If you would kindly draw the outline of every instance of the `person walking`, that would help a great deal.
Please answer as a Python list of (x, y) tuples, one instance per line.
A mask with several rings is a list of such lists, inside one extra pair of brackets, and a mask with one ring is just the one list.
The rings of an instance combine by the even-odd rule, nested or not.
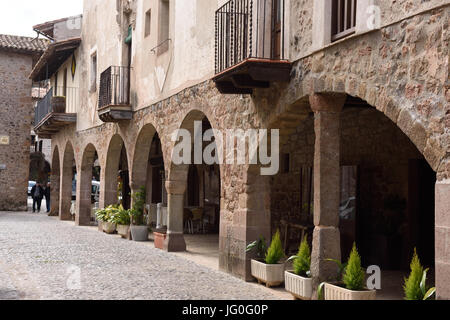
[(50, 213), (51, 209), (50, 197), (51, 193), (51, 183), (49, 182), (46, 187), (44, 193), (45, 199), (46, 201), (47, 213)]
[(31, 194), (33, 198), (33, 213), (35, 213), (37, 208), (37, 211), (40, 212), (41, 208), (42, 200), (44, 196), (44, 190), (41, 184), (39, 183), (32, 187)]

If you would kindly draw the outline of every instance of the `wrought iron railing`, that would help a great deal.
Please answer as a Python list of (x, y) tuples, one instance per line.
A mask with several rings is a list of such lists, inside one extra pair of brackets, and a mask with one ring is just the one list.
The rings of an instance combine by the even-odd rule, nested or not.
[(100, 81), (99, 104), (99, 108), (110, 106), (130, 105), (130, 68), (128, 67), (111, 66), (101, 74)]
[(53, 93), (53, 88), (51, 88), (47, 93), (43, 99), (38, 102), (36, 107), (35, 110), (35, 116), (34, 125), (37, 126), (48, 114), (52, 112), (51, 97), (52, 99)]
[(216, 11), (215, 22), (215, 70), (217, 74), (249, 58), (277, 60), (285, 60), (284, 50), (285, 34), (284, 26), (285, 14), (285, 0), (274, 0), (270, 1), (262, 0), (230, 0)]
[[(34, 126), (38, 125), (48, 114), (53, 113), (61, 113), (61, 109), (56, 110), (54, 105), (52, 103), (52, 97), (57, 96), (64, 97), (65, 104), (64, 109), (64, 113), (77, 113), (77, 107), (79, 103), (79, 99), (78, 88), (70, 87), (54, 87), (49, 89), (45, 96), (41, 100), (37, 102), (37, 105), (35, 109), (35, 115)], [(58, 107), (61, 108), (61, 106)]]

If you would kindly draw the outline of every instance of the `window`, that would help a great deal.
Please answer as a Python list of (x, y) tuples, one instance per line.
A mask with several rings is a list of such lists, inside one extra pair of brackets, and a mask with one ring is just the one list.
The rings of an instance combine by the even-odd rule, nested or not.
[(91, 57), (91, 79), (90, 77), (91, 92), (95, 91), (97, 90), (96, 85), (97, 87), (97, 53), (95, 52)]
[(159, 13), (159, 24), (158, 43), (159, 47), (158, 48), (158, 55), (159, 55), (165, 52), (169, 49), (169, 43), (170, 17), (170, 0), (160, 0)]
[(56, 72), (55, 75), (55, 83), (53, 95), (56, 96), (58, 95), (58, 72)]
[(145, 17), (145, 32), (144, 30), (145, 37), (148, 37), (151, 33), (151, 9), (147, 11)]
[(335, 41), (347, 36), (355, 32), (356, 22), (356, 14), (357, 0), (333, 0), (332, 3), (332, 41)]

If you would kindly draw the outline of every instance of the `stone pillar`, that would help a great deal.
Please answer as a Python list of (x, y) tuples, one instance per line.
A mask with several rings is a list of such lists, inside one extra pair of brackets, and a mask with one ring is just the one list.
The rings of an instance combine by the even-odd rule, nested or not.
[(92, 167), (94, 160), (94, 154), (92, 154), (92, 158), (86, 161), (82, 166), (80, 172), (77, 176), (76, 204), (77, 212), (75, 223), (78, 226), (88, 226), (90, 225), (92, 205), (91, 204), (92, 182)]
[(171, 252), (179, 252), (186, 251), (186, 244), (184, 238), (184, 228), (183, 224), (184, 208), (184, 194), (186, 190), (186, 183), (179, 181), (166, 181), (166, 187), (168, 194), (168, 222), (167, 237), (164, 244), (164, 250)]
[(450, 237), (450, 180), (448, 179), (443, 181), (438, 181), (436, 185), (436, 198), (435, 200), (436, 206), (435, 244), (436, 254), (435, 262), (436, 274), (436, 279), (437, 299), (442, 300), (446, 300), (450, 299), (450, 249), (448, 244)]
[(335, 263), (324, 260), (327, 259), (341, 259), (340, 244), (339, 219), (340, 189), (340, 115), (346, 99), (346, 95), (314, 94), (310, 98), (311, 107), (315, 114), (315, 133), (316, 137), (315, 146), (314, 169), (314, 218), (315, 228), (313, 238), (313, 243), (311, 265), (311, 270), (313, 278), (313, 286), (316, 289), (320, 282), (330, 279), (335, 279), (337, 275), (337, 267)]
[(118, 173), (118, 169), (114, 170), (109, 170), (105, 169), (100, 171), (101, 178), (100, 185), (101, 183), (100, 192), (100, 199), (99, 204), (100, 208), (104, 208), (118, 203), (118, 179), (117, 181)]
[(55, 217), (59, 216), (60, 196), (60, 173), (59, 162), (58, 165), (58, 169), (54, 168), (52, 171), (51, 180), (51, 194), (50, 198), (51, 210), (49, 214), (49, 216), (55, 216)]
[(72, 220), (72, 217), (70, 211), (71, 206), (72, 202), (72, 191), (73, 167), (72, 169), (73, 158), (69, 157), (65, 157), (64, 161), (63, 166), (60, 184), (60, 188), (59, 211), (59, 216), (60, 220)]

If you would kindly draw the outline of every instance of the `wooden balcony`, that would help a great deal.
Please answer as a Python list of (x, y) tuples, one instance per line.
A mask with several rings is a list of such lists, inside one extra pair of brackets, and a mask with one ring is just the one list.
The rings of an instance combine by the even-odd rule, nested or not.
[(40, 138), (51, 139), (53, 135), (57, 133), (66, 126), (75, 124), (77, 120), (77, 116), (74, 110), (76, 106), (70, 106), (71, 102), (75, 101), (78, 97), (76, 88), (65, 88), (74, 94), (73, 96), (66, 93), (66, 96), (53, 96), (53, 88), (51, 88), (44, 98), (37, 103), (37, 107), (35, 109), (34, 131)]
[(133, 113), (130, 101), (130, 67), (123, 67), (111, 66), (101, 74), (100, 84), (98, 116), (104, 122), (117, 122), (125, 120), (131, 120)]
[(254, 0), (231, 0), (216, 11), (216, 26), (215, 41), (216, 45), (215, 58), (215, 70), (216, 74), (213, 78), (219, 91), (224, 94), (252, 94), (254, 89), (270, 88), (272, 82), (289, 82), (292, 65), (284, 56), (285, 31), (284, 30), (285, 0), (260, 1)]

